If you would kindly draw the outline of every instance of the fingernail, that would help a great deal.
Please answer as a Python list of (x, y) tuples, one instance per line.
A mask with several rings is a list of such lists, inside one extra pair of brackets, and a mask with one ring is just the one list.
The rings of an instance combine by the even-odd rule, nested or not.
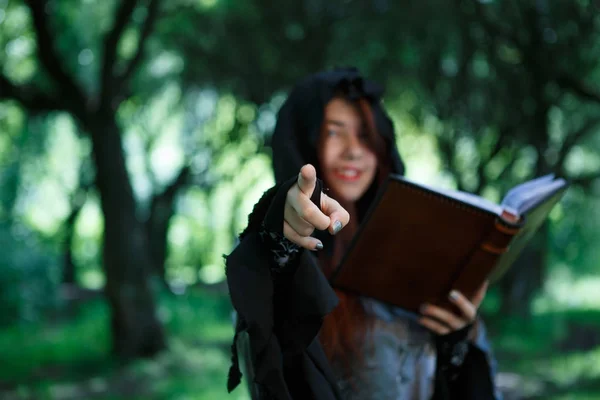
[(316, 244), (315, 249), (318, 250), (322, 250), (323, 248), (323, 244), (320, 242)]
[(449, 295), (449, 298), (453, 300), (458, 300), (459, 296), (458, 292), (456, 290), (452, 290)]
[(335, 221), (334, 225), (333, 226), (333, 233), (334, 235), (338, 233), (342, 228), (342, 223), (339, 221)]

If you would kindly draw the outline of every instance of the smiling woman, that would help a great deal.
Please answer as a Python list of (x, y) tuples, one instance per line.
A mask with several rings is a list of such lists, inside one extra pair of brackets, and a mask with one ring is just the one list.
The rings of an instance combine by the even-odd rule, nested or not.
[[(238, 344), (255, 399), (375, 400), (426, 399), (495, 400), (491, 357), (483, 325), (474, 317), (485, 290), (472, 300), (454, 292), (450, 297), (458, 309), (452, 312), (432, 305), (423, 305), (420, 316), (410, 315), (401, 309), (330, 287), (328, 278), (343, 256), (382, 183), (390, 173), (403, 174), (404, 167), (396, 147), (394, 128), (381, 103), (382, 90), (378, 85), (361, 77), (354, 68), (319, 73), (309, 77), (296, 86), (280, 110), (272, 142), (274, 172), (278, 184), (266, 192), (250, 214), (248, 226), (240, 236), (240, 243), (227, 258), (227, 277), (231, 299), (238, 315), (233, 351), (234, 364), (230, 372), (228, 386), (230, 391), (239, 383)], [(398, 263), (402, 263), (402, 254), (399, 248)]]
[(353, 202), (359, 199), (366, 191), (375, 177), (377, 166), (377, 160), (374, 143), (377, 138), (372, 126), (366, 124), (358, 106), (341, 97), (336, 97), (330, 101), (325, 108), (324, 127), (321, 140), (322, 144), (321, 162), (323, 169), (323, 178), (329, 188), (336, 194), (338, 199)]

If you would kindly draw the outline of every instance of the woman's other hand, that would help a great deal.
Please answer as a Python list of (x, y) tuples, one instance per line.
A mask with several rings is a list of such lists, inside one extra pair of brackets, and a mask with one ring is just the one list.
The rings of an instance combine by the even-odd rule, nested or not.
[(297, 183), (288, 191), (286, 201), (284, 213), (284, 236), (289, 240), (304, 248), (311, 250), (319, 250), (324, 247), (319, 240), (311, 236), (315, 229), (322, 230), (327, 230), (332, 234), (338, 233), (349, 221), (349, 213), (336, 201), (325, 194), (321, 192), (321, 203), (319, 208), (310, 199), (316, 186), (317, 177), (315, 168), (308, 164), (301, 168)]
[(450, 301), (457, 306), (460, 311), (459, 315), (437, 306), (429, 304), (422, 305), (420, 309), (422, 316), (419, 320), (420, 324), (439, 335), (444, 335), (461, 329), (474, 322), (476, 318), (478, 309), (486, 293), (488, 282), (486, 281), (477, 291), (471, 302), (461, 293), (454, 290), (450, 292), (449, 297)]

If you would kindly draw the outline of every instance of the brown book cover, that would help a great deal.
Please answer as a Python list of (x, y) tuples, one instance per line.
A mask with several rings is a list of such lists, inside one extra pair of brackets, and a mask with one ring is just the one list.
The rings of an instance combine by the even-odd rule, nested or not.
[(562, 179), (557, 179), (550, 175), (527, 182), (512, 189), (499, 206), (478, 196), (467, 193), (433, 188), (411, 182), (400, 176), (391, 175), (381, 190), (331, 280), (334, 287), (372, 298), (415, 312), (425, 302), (451, 307), (446, 295), (454, 288), (470, 298), (486, 279), (497, 280), (514, 261), (554, 206), (564, 194), (568, 184)]

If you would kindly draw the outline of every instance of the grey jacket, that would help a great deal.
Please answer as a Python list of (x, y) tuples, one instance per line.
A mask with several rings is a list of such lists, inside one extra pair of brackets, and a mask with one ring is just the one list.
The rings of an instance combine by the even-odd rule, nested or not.
[[(345, 400), (427, 400), (433, 396), (436, 364), (436, 349), (433, 336), (427, 329), (418, 324), (414, 315), (402, 309), (387, 305), (372, 299), (361, 298), (363, 305), (367, 313), (375, 319), (369, 332), (360, 366), (352, 366), (351, 378), (344, 378), (344, 366), (334, 365), (334, 372), (338, 378), (339, 385)], [(482, 320), (478, 322), (475, 344), (487, 353), (490, 364), (495, 370), (495, 363), (491, 354), (489, 343)], [(501, 399), (500, 393), (496, 393), (497, 400)]]

